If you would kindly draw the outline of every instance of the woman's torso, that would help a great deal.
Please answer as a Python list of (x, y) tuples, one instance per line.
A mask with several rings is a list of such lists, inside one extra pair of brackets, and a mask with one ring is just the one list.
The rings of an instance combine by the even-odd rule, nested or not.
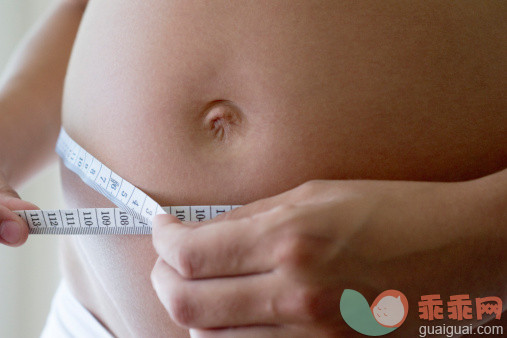
[[(90, 1), (78, 35), (66, 79), (62, 123), (72, 138), (119, 175), (136, 185), (162, 205), (243, 204), (281, 192), (311, 179), (359, 179), (459, 180), (477, 177), (505, 167), (504, 131), (507, 123), (503, 73), (505, 69), (505, 5), (498, 2), (465, 3), (460, 2), (342, 1)], [(174, 326), (153, 292), (149, 276), (156, 257), (149, 236), (84, 236), (64, 240), (64, 272), (79, 300), (117, 335), (150, 337), (185, 334)], [(62, 169), (65, 196), (70, 207), (98, 207), (112, 204), (83, 183), (66, 169)]]

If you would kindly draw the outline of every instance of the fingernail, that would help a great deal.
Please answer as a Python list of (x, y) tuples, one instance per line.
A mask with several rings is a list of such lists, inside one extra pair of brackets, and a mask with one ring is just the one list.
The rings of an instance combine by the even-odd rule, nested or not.
[(178, 218), (175, 217), (175, 216), (168, 214), (157, 214), (153, 219), (153, 226), (158, 226), (163, 225), (168, 223), (172, 223), (179, 222)]
[(152, 226), (160, 226), (158, 225), (162, 224), (163, 220), (162, 216), (160, 215), (156, 215), (152, 220)]
[(3, 221), (0, 225), (0, 237), (4, 239), (5, 241), (9, 243), (14, 244), (18, 243), (21, 238), (21, 231), (20, 226), (17, 222), (13, 221)]

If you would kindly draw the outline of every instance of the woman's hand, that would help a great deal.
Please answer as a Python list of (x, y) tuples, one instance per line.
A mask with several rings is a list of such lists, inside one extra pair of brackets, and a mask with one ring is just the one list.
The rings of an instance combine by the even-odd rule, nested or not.
[(317, 337), (352, 336), (353, 332), (340, 317), (340, 296), (344, 289), (356, 289), (371, 302), (378, 294), (387, 289), (397, 289), (406, 295), (412, 307), (406, 322), (395, 334), (417, 334), (418, 317), (417, 302), (422, 295), (440, 293), (444, 301), (448, 295), (466, 293), (483, 296), (504, 284), (505, 259), (499, 261), (497, 270), (491, 268), (491, 260), (505, 258), (503, 246), (506, 238), (494, 232), (494, 224), (473, 224), (479, 211), (470, 210), (470, 190), (466, 183), (431, 183), (376, 181), (312, 181), (285, 193), (244, 206), (211, 221), (193, 226), (183, 225), (174, 217), (166, 215), (156, 216), (153, 231), (153, 241), (159, 257), (152, 273), (152, 282), (161, 301), (176, 324), (189, 328), (193, 337)]
[(10, 246), (18, 246), (23, 244), (26, 240), (28, 236), (28, 227), (25, 221), (15, 214), (13, 211), (18, 210), (34, 210), (39, 208), (34, 205), (20, 199), (18, 194), (8, 185), (4, 176), (0, 172), (0, 243)]

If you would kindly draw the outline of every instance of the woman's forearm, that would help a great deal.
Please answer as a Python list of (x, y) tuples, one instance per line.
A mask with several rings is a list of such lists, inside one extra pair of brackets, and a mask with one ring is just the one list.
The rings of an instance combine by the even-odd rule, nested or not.
[(42, 166), (54, 158), (53, 150), (60, 124), (60, 113), (64, 80), (67, 66), (73, 44), (85, 6), (84, 1), (70, 0), (63, 0), (56, 3), (27, 36), (12, 57), (11, 61), (4, 71), (0, 83), (0, 170), (6, 177), (10, 185), (17, 186)]

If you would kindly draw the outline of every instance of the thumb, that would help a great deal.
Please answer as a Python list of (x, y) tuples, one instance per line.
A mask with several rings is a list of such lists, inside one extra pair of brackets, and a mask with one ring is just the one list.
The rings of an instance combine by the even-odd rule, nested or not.
[(193, 222), (185, 221), (183, 222), (175, 216), (174, 215), (163, 213), (165, 214), (158, 214), (153, 217), (152, 222), (153, 232), (154, 230), (154, 233), (156, 228), (160, 228), (168, 224), (177, 224), (183, 226), (193, 225), (197, 224), (197, 222)]
[(286, 192), (279, 195), (274, 196), (261, 199), (245, 205), (236, 208), (230, 211), (221, 214), (217, 216), (212, 219), (201, 223), (202, 225), (224, 221), (237, 220), (242, 218), (251, 217), (256, 214), (264, 213), (290, 200), (291, 195)]
[(196, 228), (202, 225), (206, 224), (206, 222), (190, 221), (182, 221), (177, 217), (175, 215), (163, 213), (164, 214), (158, 214), (153, 217), (152, 221), (152, 225), (153, 227), (157, 227), (162, 226), (166, 224), (179, 224), (188, 227)]
[(35, 210), (40, 208), (31, 203), (21, 200), (16, 192), (9, 187), (5, 187), (0, 188), (0, 243), (12, 246), (18, 246), (24, 243), (28, 236), (28, 226), (25, 221), (13, 212), (16, 210)]
[(155, 226), (163, 226), (164, 224), (173, 223), (181, 223), (181, 222), (176, 216), (169, 214), (164, 213), (162, 214), (158, 214), (153, 217), (152, 221), (152, 225)]

